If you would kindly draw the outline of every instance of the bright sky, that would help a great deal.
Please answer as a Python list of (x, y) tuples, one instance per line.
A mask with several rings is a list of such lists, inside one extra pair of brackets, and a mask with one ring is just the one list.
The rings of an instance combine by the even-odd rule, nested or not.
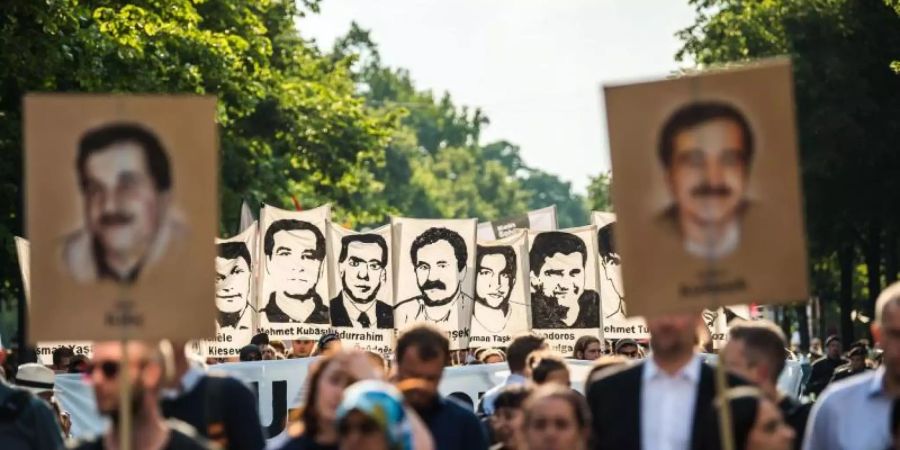
[(610, 169), (606, 126), (600, 86), (605, 83), (661, 77), (682, 65), (673, 60), (679, 44), (673, 33), (693, 23), (694, 10), (682, 0), (323, 0), (320, 13), (297, 21), (303, 36), (316, 39), (322, 49), (330, 49), (335, 38), (346, 33), (352, 20), (371, 32), (386, 65), (407, 68), (419, 88), (450, 92), (456, 104), (482, 108), (491, 122), (482, 135), (482, 144), (503, 138), (519, 145), (525, 162), (571, 181), (577, 192), (585, 193), (589, 177)]

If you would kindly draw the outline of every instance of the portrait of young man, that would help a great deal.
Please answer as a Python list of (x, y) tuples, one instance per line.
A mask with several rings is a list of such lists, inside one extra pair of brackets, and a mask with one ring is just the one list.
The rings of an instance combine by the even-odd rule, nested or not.
[(83, 227), (65, 236), (62, 243), (61, 256), (66, 272), (79, 283), (88, 284), (104, 280), (127, 284), (135, 282), (143, 270), (159, 261), (173, 243), (187, 238), (187, 227), (170, 206), (173, 177), (167, 150), (153, 131), (139, 124), (114, 122), (91, 129), (82, 135), (78, 143), (75, 168), (83, 215)]
[(472, 334), (477, 335), (504, 333), (508, 325), (512, 310), (510, 299), (517, 280), (517, 257), (513, 247), (504, 245), (490, 246), (483, 246), (479, 245), (476, 249), (476, 260), (475, 301), (472, 322)]
[(339, 275), (341, 291), (330, 303), (331, 324), (336, 327), (385, 328), (393, 328), (394, 319), (392, 306), (377, 298), (387, 282), (388, 258), (388, 247), (384, 237), (377, 234), (351, 234), (341, 237), (341, 247), (338, 259)]
[(414, 239), (410, 247), (410, 255), (414, 270), (419, 294), (403, 301), (395, 306), (395, 319), (397, 326), (401, 327), (410, 322), (427, 321), (442, 327), (442, 329), (461, 327), (461, 318), (467, 323), (473, 307), (473, 299), (463, 291), (462, 287), (467, 273), (468, 250), (466, 242), (460, 234), (450, 229), (442, 227), (433, 227), (428, 229)]
[(216, 297), (215, 301), (217, 312), (216, 320), (219, 331), (250, 330), (252, 325), (253, 315), (253, 309), (250, 303), (250, 295), (252, 291), (252, 259), (246, 244), (242, 242), (224, 242), (217, 244), (216, 271)]
[(263, 243), (267, 282), (270, 289), (266, 306), (260, 310), (268, 323), (295, 323), (328, 324), (330, 318), (329, 309), (317, 291), (318, 285), (322, 279), (326, 249), (324, 236), (320, 229), (310, 222), (293, 219), (281, 219), (273, 221), (266, 230)]
[(614, 245), (614, 238), (615, 222), (612, 221), (599, 228), (597, 237), (601, 271), (601, 284), (605, 288), (601, 288), (602, 311), (605, 319), (625, 318), (626, 314), (624, 292), (622, 285), (620, 257)]
[(582, 239), (574, 234), (560, 231), (538, 233), (535, 237), (529, 254), (532, 306), (532, 324), (534, 328), (598, 328), (600, 321), (600, 298), (598, 292), (585, 288), (588, 274), (586, 268), (588, 254), (586, 245)]

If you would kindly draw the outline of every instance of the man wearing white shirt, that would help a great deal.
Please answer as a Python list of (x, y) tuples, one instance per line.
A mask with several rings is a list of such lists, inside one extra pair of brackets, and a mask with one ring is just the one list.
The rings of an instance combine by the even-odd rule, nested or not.
[(813, 408), (807, 429), (803, 449), (808, 450), (860, 450), (893, 448), (890, 425), (893, 401), (900, 397), (900, 283), (895, 283), (883, 291), (876, 302), (876, 319), (872, 326), (872, 334), (883, 350), (883, 366), (877, 370), (864, 373), (829, 385)]
[(535, 351), (545, 349), (547, 345), (546, 341), (543, 337), (533, 334), (522, 334), (513, 339), (507, 349), (507, 361), (510, 371), (510, 375), (500, 384), (487, 391), (482, 398), (478, 409), (480, 414), (489, 416), (494, 414), (494, 402), (504, 387), (512, 385), (523, 385), (527, 383), (528, 379), (526, 372), (526, 362), (528, 355)]
[[(700, 448), (716, 447), (717, 437), (715, 427), (709, 426), (713, 408), (712, 402), (715, 395), (714, 369), (705, 364), (696, 352), (697, 330), (701, 323), (699, 314), (679, 314), (647, 320), (651, 336), (652, 356), (641, 362), (612, 369), (587, 387), (587, 399), (593, 414), (593, 449), (642, 450), (686, 450)], [(732, 377), (729, 384), (743, 384)]]

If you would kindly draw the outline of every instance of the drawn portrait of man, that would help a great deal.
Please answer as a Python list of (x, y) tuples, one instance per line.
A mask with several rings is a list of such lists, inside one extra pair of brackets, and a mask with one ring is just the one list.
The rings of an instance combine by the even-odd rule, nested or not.
[(174, 243), (187, 237), (187, 228), (170, 206), (173, 181), (168, 153), (155, 133), (144, 126), (132, 123), (111, 123), (90, 130), (81, 136), (78, 143), (75, 168), (77, 175), (78, 188), (82, 201), (83, 228), (65, 236), (62, 246), (62, 259), (64, 268), (77, 282), (87, 284), (106, 280), (130, 285), (137, 280), (143, 270), (160, 260)]
[(309, 222), (293, 219), (281, 219), (272, 222), (265, 232), (263, 245), (266, 262), (266, 277), (274, 288), (269, 294), (266, 306), (261, 310), (269, 323), (298, 323), (329, 324), (329, 309), (316, 290), (322, 276), (326, 250), (324, 235), (316, 226)]
[(600, 300), (598, 292), (585, 288), (586, 282), (587, 247), (582, 239), (571, 233), (554, 231), (536, 234), (529, 255), (532, 304), (532, 323), (534, 328), (599, 328)]
[(216, 319), (219, 331), (240, 330), (251, 330), (253, 315), (253, 310), (249, 302), (252, 286), (251, 256), (246, 244), (242, 242), (226, 242), (217, 244), (216, 271), (216, 298), (215, 302), (218, 313)]
[(387, 280), (388, 260), (388, 247), (384, 237), (376, 234), (351, 234), (341, 237), (341, 250), (338, 258), (341, 289), (340, 293), (330, 301), (331, 324), (336, 327), (393, 328), (393, 307), (377, 298)]
[(415, 238), (410, 246), (410, 254), (415, 273), (416, 282), (420, 294), (399, 303), (395, 308), (395, 318), (399, 326), (416, 321), (428, 321), (439, 325), (448, 324), (454, 327), (459, 326), (459, 319), (469, 317), (473, 307), (473, 299), (463, 292), (462, 286), (467, 272), (468, 251), (466, 243), (460, 234), (447, 228), (433, 226)]
[(474, 333), (485, 332), (499, 333), (505, 330), (510, 319), (511, 307), (510, 300), (516, 280), (517, 258), (515, 251), (511, 246), (479, 246), (476, 250), (476, 266), (475, 301), (472, 325)]
[(611, 222), (599, 228), (598, 233), (598, 247), (600, 259), (601, 275), (601, 282), (606, 289), (601, 289), (602, 310), (605, 318), (625, 317), (626, 313), (621, 274), (621, 264), (620, 257), (614, 245), (614, 236), (615, 222)]
[(661, 219), (670, 223), (680, 233), (685, 251), (698, 258), (717, 259), (731, 254), (740, 243), (742, 217), (750, 205), (747, 198), (747, 189), (754, 149), (754, 135), (744, 114), (730, 104), (719, 101), (690, 102), (676, 110), (663, 125), (658, 144), (658, 156), (665, 172), (666, 182), (672, 202), (662, 214)]

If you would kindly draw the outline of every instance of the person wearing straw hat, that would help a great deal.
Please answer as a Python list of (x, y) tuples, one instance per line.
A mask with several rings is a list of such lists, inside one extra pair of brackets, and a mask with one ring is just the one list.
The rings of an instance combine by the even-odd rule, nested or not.
[(26, 390), (45, 401), (51, 408), (55, 414), (64, 436), (68, 436), (71, 426), (71, 420), (69, 414), (63, 411), (54, 394), (55, 390), (55, 374), (53, 370), (41, 364), (35, 363), (27, 363), (19, 366), (16, 373), (15, 382), (16, 387)]

